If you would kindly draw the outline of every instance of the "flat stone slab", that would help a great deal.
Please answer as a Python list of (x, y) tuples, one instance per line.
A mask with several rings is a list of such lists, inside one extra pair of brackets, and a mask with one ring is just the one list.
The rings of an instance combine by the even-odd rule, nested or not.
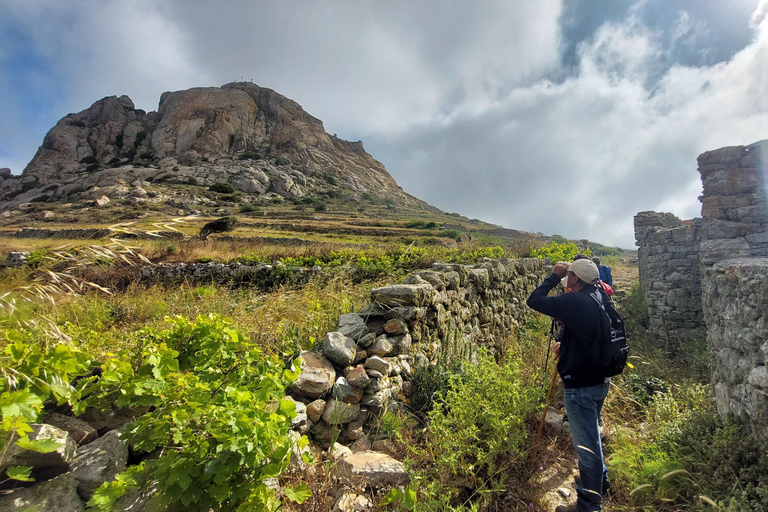
[(334, 476), (354, 484), (365, 483), (375, 488), (389, 486), (394, 486), (406, 484), (410, 478), (404, 467), (403, 463), (386, 454), (373, 451), (364, 451), (349, 455), (338, 462), (334, 469)]

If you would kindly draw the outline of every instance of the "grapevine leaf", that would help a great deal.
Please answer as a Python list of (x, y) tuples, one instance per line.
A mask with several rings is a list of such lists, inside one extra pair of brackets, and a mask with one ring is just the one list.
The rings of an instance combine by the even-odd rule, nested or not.
[(33, 467), (23, 466), (15, 466), (13, 467), (9, 467), (6, 471), (8, 478), (15, 480), (26, 482), (31, 482), (35, 480), (29, 476)]
[(55, 451), (60, 447), (60, 444), (53, 440), (49, 439), (38, 439), (34, 440), (27, 437), (24, 437), (15, 442), (19, 447), (41, 453), (47, 453)]
[(296, 503), (300, 504), (307, 500), (311, 496), (311, 492), (307, 486), (303, 481), (300, 485), (295, 488), (287, 487), (283, 489), (284, 495), (290, 500)]

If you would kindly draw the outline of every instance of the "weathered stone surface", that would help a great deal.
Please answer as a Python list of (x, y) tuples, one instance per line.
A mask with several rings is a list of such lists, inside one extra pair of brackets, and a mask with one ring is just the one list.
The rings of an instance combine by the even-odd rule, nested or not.
[(371, 301), (381, 305), (394, 307), (399, 306), (423, 306), (431, 304), (434, 298), (434, 288), (425, 282), (424, 284), (404, 284), (387, 286), (371, 290)]
[(384, 330), (389, 334), (396, 335), (405, 334), (408, 330), (407, 324), (403, 320), (399, 318), (394, 318), (387, 321), (384, 325)]
[(120, 431), (112, 430), (87, 445), (78, 448), (71, 471), (78, 483), (77, 490), (80, 496), (86, 501), (90, 499), (96, 489), (104, 482), (113, 480), (115, 476), (125, 470), (128, 458), (128, 447), (126, 442), (120, 438)]
[(18, 488), (8, 495), (0, 497), (0, 510), (8, 512), (25, 512), (29, 511), (54, 512), (81, 512), (86, 509), (77, 492), (77, 482), (71, 473), (65, 473), (50, 480), (42, 482), (27, 488)]
[(377, 439), (372, 444), (372, 450), (378, 452), (386, 454), (394, 458), (398, 456), (398, 450), (395, 444), (391, 440), (387, 439)]
[(290, 389), (302, 396), (309, 398), (318, 398), (332, 389), (336, 376), (335, 371), (331, 363), (321, 354), (315, 352), (303, 351), (299, 354), (301, 373), (297, 380), (291, 384)]
[(734, 413), (745, 418), (753, 430), (768, 440), (768, 373), (765, 362), (768, 358), (768, 319), (764, 316), (768, 308), (768, 217), (764, 162), (768, 141), (761, 141), (749, 146), (726, 147), (700, 155), (698, 161), (704, 190), (701, 198), (703, 219), (694, 219), (687, 225), (677, 225), (672, 215), (642, 212), (635, 217), (636, 238), (639, 246), (640, 281), (649, 309), (651, 329), (660, 338), (678, 339), (686, 330), (694, 336), (706, 325), (706, 335), (712, 357), (712, 385), (718, 412), (723, 415)]
[(372, 356), (367, 359), (364, 366), (368, 369), (374, 370), (379, 372), (383, 375), (389, 375), (392, 368), (391, 364), (386, 361), (380, 357), (376, 356)]
[(51, 413), (41, 417), (41, 422), (57, 427), (68, 432), (74, 441), (80, 445), (87, 444), (97, 438), (98, 434), (94, 428), (89, 423), (77, 418), (56, 413)]
[(368, 333), (359, 339), (358, 344), (360, 347), (365, 348), (369, 347), (376, 339), (376, 334), (372, 333)]
[(20, 268), (25, 264), (29, 257), (30, 253), (27, 251), (13, 251), (8, 253), (5, 262), (5, 266), (13, 268)]
[(356, 341), (366, 334), (366, 328), (364, 319), (359, 314), (353, 313), (340, 315), (338, 323), (337, 331), (342, 333), (343, 335)]
[(386, 335), (380, 335), (373, 344), (368, 347), (367, 352), (367, 356), (384, 356), (388, 355), (392, 352), (393, 348)]
[(38, 423), (39, 424), (31, 424), (32, 431), (28, 433), (28, 437), (33, 440), (49, 440), (57, 443), (57, 449), (47, 453), (42, 453), (20, 448), (14, 442), (9, 446), (5, 456), (4, 465), (11, 466), (32, 466), (43, 478), (50, 478), (67, 471), (74, 460), (77, 449), (77, 445), (68, 432), (51, 425)]
[(374, 488), (402, 485), (407, 483), (410, 479), (402, 463), (385, 454), (372, 451), (368, 451), (351, 454), (339, 461), (333, 471), (336, 477), (354, 484), (358, 484), (364, 482)]
[(326, 405), (326, 401), (321, 399), (317, 399), (307, 405), (307, 414), (310, 420), (315, 423), (320, 420), (321, 417)]
[(358, 366), (353, 368), (349, 368), (345, 370), (348, 383), (356, 388), (365, 389), (370, 382), (370, 378), (367, 374), (365, 368), (362, 366)]
[(354, 404), (359, 402), (363, 395), (363, 389), (352, 386), (348, 381), (346, 377), (339, 377), (334, 385), (332, 396), (337, 400), (350, 404)]
[(88, 408), (80, 418), (85, 421), (98, 431), (114, 430), (119, 428), (146, 413), (147, 409), (145, 406), (140, 408), (128, 409), (129, 408), (112, 411), (101, 411), (95, 408)]
[(344, 424), (351, 422), (358, 416), (360, 409), (360, 404), (350, 404), (331, 398), (326, 404), (322, 417), (325, 422), (331, 425)]
[(355, 342), (340, 332), (332, 332), (327, 333), (322, 343), (322, 351), (327, 359), (341, 366), (348, 366), (353, 363), (357, 352)]
[(332, 512), (359, 512), (369, 510), (373, 510), (373, 505), (367, 497), (345, 489), (340, 489), (336, 496), (336, 500)]

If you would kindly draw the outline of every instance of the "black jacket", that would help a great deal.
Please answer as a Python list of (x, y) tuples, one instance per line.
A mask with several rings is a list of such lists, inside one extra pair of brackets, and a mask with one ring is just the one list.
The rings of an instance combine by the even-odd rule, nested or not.
[(588, 295), (596, 291), (596, 287), (589, 284), (579, 291), (551, 297), (546, 296), (560, 281), (560, 277), (553, 273), (531, 294), (527, 301), (528, 307), (559, 320), (564, 326), (557, 367), (565, 388), (578, 388), (603, 384), (607, 379), (595, 375), (594, 363), (589, 356), (594, 353), (594, 348), (601, 323), (601, 314), (598, 304)]

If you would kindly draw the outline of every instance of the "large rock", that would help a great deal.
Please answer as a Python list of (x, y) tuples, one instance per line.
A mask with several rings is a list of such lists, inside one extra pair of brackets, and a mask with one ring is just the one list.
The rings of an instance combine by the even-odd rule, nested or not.
[(341, 315), (339, 318), (337, 331), (356, 341), (360, 339), (366, 332), (366, 327), (364, 319), (359, 315), (355, 313)]
[(411, 480), (402, 463), (385, 454), (373, 451), (365, 451), (351, 454), (339, 461), (333, 471), (336, 477), (353, 484), (367, 484), (374, 488), (403, 485)]
[(352, 386), (346, 377), (339, 377), (334, 385), (332, 396), (337, 400), (347, 403), (353, 404), (359, 402), (363, 395), (363, 389)]
[(78, 449), (71, 471), (78, 483), (77, 491), (84, 500), (88, 500), (102, 483), (113, 480), (115, 476), (125, 470), (128, 458), (128, 448), (127, 443), (119, 438), (120, 430), (113, 430), (108, 432), (101, 437), (87, 445), (82, 446)]
[(357, 349), (356, 343), (351, 339), (340, 332), (332, 332), (327, 333), (322, 343), (322, 351), (326, 358), (335, 363), (343, 367), (351, 365), (354, 362)]
[(86, 509), (77, 492), (77, 482), (71, 473), (66, 473), (49, 480), (27, 488), (20, 488), (5, 496), (0, 497), (0, 510), (6, 512), (27, 512), (31, 511), (48, 512), (81, 512)]
[(371, 302), (380, 305), (393, 307), (400, 306), (423, 306), (431, 304), (434, 299), (434, 289), (429, 283), (421, 284), (405, 284), (391, 285), (379, 288), (375, 288), (371, 290)]
[(346, 424), (356, 419), (360, 411), (360, 404), (350, 404), (331, 398), (326, 404), (326, 406), (322, 416), (323, 420), (330, 425)]
[(56, 450), (46, 453), (42, 453), (20, 448), (14, 442), (9, 446), (5, 455), (4, 466), (33, 466), (33, 476), (38, 479), (48, 479), (67, 471), (74, 460), (77, 449), (77, 444), (66, 431), (48, 424), (31, 424), (32, 432), (28, 433), (28, 437), (33, 440), (50, 440), (57, 444)]
[(42, 422), (59, 428), (68, 432), (73, 439), (80, 445), (87, 444), (99, 437), (98, 433), (89, 423), (77, 418), (56, 413), (50, 413), (41, 418)]
[(306, 351), (302, 351), (299, 356), (301, 372), (297, 380), (292, 383), (290, 387), (291, 391), (308, 398), (314, 399), (319, 397), (332, 389), (336, 376), (335, 371), (331, 363), (321, 354), (314, 352)]

